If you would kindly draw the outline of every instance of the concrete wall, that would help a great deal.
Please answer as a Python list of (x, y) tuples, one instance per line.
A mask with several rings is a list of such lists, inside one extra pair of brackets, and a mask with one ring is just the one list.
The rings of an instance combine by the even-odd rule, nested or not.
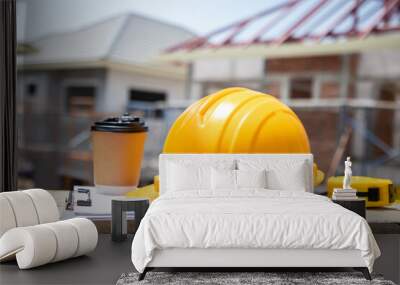
[(334, 152), (337, 145), (338, 128), (339, 114), (334, 110), (316, 110), (314, 111), (294, 109), (294, 110), (302, 122), (310, 139), (310, 146), (314, 156), (314, 160), (322, 171), (327, 172)]
[(371, 52), (363, 53), (360, 56), (359, 70), (358, 75), (362, 77), (368, 77), (379, 78), (387, 80), (392, 79), (400, 79), (400, 65), (398, 64), (400, 61), (400, 52), (397, 50), (380, 50)]
[[(185, 98), (185, 80), (170, 79), (148, 75), (143, 75), (131, 72), (117, 70), (91, 69), (86, 70), (69, 70), (47, 71), (21, 72), (19, 76), (18, 85), (18, 97), (24, 109), (28, 108), (29, 113), (49, 113), (66, 114), (66, 89), (70, 86), (94, 86), (96, 89), (96, 104), (95, 108), (97, 112), (111, 113), (116, 112), (120, 113), (125, 111), (128, 102), (129, 92), (130, 88), (143, 90), (167, 92), (167, 100), (179, 100)], [(37, 94), (33, 97), (26, 96), (26, 89), (27, 85), (33, 83), (37, 85)]]
[[(49, 85), (49, 77), (48, 73), (44, 72), (37, 72), (33, 73), (29, 73), (25, 74), (18, 73), (17, 87), (17, 98), (19, 106), (19, 111), (24, 112), (44, 112), (47, 108), (47, 100)], [(29, 90), (27, 90), (30, 85), (36, 86), (35, 94), (27, 94)]]
[[(83, 70), (20, 71), (18, 85), (18, 106), (22, 114), (19, 118), (21, 141), (23, 145), (21, 152), (21, 159), (27, 167), (21, 170), (31, 173), (35, 186), (53, 189), (59, 189), (64, 185), (60, 175), (71, 176), (85, 180), (90, 176), (91, 163), (84, 161), (80, 163), (67, 158), (62, 151), (67, 149), (72, 138), (89, 129), (95, 118), (82, 116), (70, 116), (67, 111), (66, 89), (70, 86), (94, 86), (96, 90), (95, 112), (100, 113), (122, 113), (126, 110), (129, 96), (129, 89), (134, 88), (167, 93), (167, 100), (178, 100), (184, 98), (185, 92), (185, 80), (170, 79), (149, 75), (143, 75), (125, 71), (98, 69), (87, 69)], [(153, 122), (147, 121), (153, 130), (149, 140), (160, 144), (162, 140), (158, 137), (164, 134), (154, 131), (162, 128), (153, 125), (160, 122)], [(36, 95), (30, 96), (26, 94), (28, 84), (36, 84)], [(87, 150), (86, 143), (79, 146), (79, 150)], [(70, 173), (75, 170), (75, 174)]]
[[(65, 70), (31, 71), (22, 71), (18, 73), (18, 84), (17, 88), (19, 101), (24, 107), (24, 112), (33, 113), (39, 113), (66, 114), (66, 88), (70, 86), (92, 86), (96, 87), (96, 105), (100, 104), (104, 97), (105, 75), (105, 70), (101, 69), (88, 69), (70, 70)], [(26, 89), (29, 84), (35, 84), (37, 87), (36, 96), (30, 96), (26, 93)]]
[(264, 63), (264, 59), (238, 59), (234, 60), (224, 59), (212, 59), (208, 60), (199, 60), (194, 63), (193, 76), (195, 81), (222, 80), (238, 80), (259, 78), (263, 78)]
[[(400, 78), (400, 65), (397, 63), (400, 62), (400, 52), (397, 50), (380, 50), (360, 54), (359, 59), (359, 66), (357, 75), (360, 79), (356, 85), (356, 97), (360, 98), (383, 99), (378, 97), (386, 85), (390, 85), (395, 88), (396, 88), (394, 101), (393, 103), (399, 106), (393, 113), (393, 138), (389, 145), (391, 144), (394, 148), (400, 149), (400, 86), (399, 82)], [(356, 134), (354, 137), (353, 151), (356, 156), (361, 157), (366, 153), (367, 149), (366, 141), (360, 134)], [(358, 110), (356, 113), (356, 117), (358, 121), (363, 127), (371, 129), (373, 127), (371, 123), (374, 113), (370, 112), (369, 114), (363, 110)], [(382, 121), (382, 125), (386, 124)]]
[(192, 80), (190, 99), (195, 100), (221, 89), (233, 86), (240, 86), (260, 90), (260, 84), (250, 84), (244, 81), (264, 78), (264, 60), (255, 58), (256, 59), (206, 59), (198, 60), (193, 63), (193, 82)]
[(167, 101), (183, 99), (185, 95), (185, 84), (184, 80), (169, 79), (158, 77), (142, 75), (139, 74), (116, 70), (109, 70), (106, 77), (104, 99), (98, 106), (98, 111), (103, 112), (121, 112), (125, 111), (129, 98), (129, 91), (131, 88), (136, 89), (140, 89), (152, 91), (167, 92)]
[[(20, 171), (28, 172), (32, 171), (31, 175), (35, 182), (35, 186), (53, 189), (62, 188), (63, 182), (60, 177), (60, 166), (66, 164), (61, 152), (66, 149), (70, 139), (84, 130), (88, 130), (92, 122), (89, 117), (83, 119), (68, 117), (67, 111), (66, 88), (70, 86), (96, 86), (96, 106), (102, 101), (104, 94), (105, 70), (99, 69), (88, 69), (84, 70), (66, 70), (18, 71), (17, 93), (19, 116), (18, 115), (20, 154)], [(27, 88), (31, 83), (36, 85), (36, 95), (28, 95)]]

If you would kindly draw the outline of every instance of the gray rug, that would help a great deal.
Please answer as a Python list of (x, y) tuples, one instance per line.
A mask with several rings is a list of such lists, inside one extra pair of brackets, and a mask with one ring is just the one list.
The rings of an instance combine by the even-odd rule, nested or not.
[(148, 272), (144, 280), (138, 282), (138, 273), (134, 273), (122, 274), (116, 285), (129, 285), (138, 284), (142, 285), (149, 284), (155, 284), (159, 285), (168, 284), (176, 285), (197, 284), (229, 285), (234, 284), (240, 285), (245, 284), (258, 284), (277, 285), (318, 284), (339, 285), (356, 284), (396, 285), (393, 282), (385, 280), (380, 276), (373, 275), (373, 281), (366, 280), (361, 273), (355, 272)]

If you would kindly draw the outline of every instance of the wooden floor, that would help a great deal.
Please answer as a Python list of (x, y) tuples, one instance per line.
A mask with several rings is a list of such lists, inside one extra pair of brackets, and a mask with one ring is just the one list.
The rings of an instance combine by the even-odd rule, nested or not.
[(31, 284), (115, 284), (122, 273), (135, 271), (130, 258), (132, 238), (120, 243), (112, 242), (110, 235), (104, 234), (100, 234), (97, 249), (87, 256), (83, 256), (27, 270), (19, 270), (15, 261), (0, 264), (0, 285)]

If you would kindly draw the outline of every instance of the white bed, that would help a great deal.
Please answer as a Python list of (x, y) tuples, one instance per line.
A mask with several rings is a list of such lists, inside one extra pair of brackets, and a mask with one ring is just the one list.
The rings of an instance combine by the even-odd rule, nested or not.
[[(142, 273), (141, 279), (149, 269), (156, 267), (332, 267), (352, 267), (361, 269), (368, 279), (375, 259), (381, 255), (367, 222), (358, 215), (335, 204), (325, 197), (313, 194), (312, 177), (313, 157), (309, 154), (162, 154), (159, 161), (160, 179), (160, 198), (154, 201), (140, 224), (132, 245), (132, 261), (137, 270)], [(203, 185), (198, 188), (175, 191), (174, 181), (189, 179), (183, 167), (180, 177), (168, 170), (176, 164), (183, 164), (186, 168), (204, 166), (218, 167), (229, 165), (232, 161), (233, 169), (255, 172), (260, 168), (268, 170), (268, 181), (272, 188), (210, 189)], [(208, 173), (203, 170), (194, 180), (198, 179), (200, 184), (205, 180), (202, 176)]]

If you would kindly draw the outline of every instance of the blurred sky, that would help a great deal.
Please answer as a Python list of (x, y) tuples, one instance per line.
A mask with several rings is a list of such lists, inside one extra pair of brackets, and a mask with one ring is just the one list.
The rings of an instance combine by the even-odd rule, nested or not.
[[(159, 19), (185, 27), (199, 34), (203, 34), (221, 26), (232, 22), (260, 11), (266, 8), (287, 1), (283, 0), (266, 1), (264, 0), (214, 0), (135, 0), (17, 0), (19, 9), (20, 27), (19, 31), (26, 39), (30, 39), (42, 36), (50, 33), (76, 29), (83, 25), (92, 23), (115, 15), (129, 12), (133, 12)], [(26, 19), (22, 19), (24, 13), (26, 13)]]
[[(18, 40), (23, 41), (28, 41), (48, 34), (74, 30), (87, 25), (118, 15), (129, 13), (136, 13), (181, 26), (201, 35), (269, 8), (283, 3), (289, 0), (161, 0), (17, 0), (17, 18)], [(315, 32), (321, 31), (329, 24), (329, 20), (334, 20), (333, 11), (338, 12), (352, 5), (353, 1), (347, 0), (330, 0), (319, 11), (312, 20), (307, 22), (301, 29), (296, 30), (296, 35), (300, 35), (311, 29)], [(282, 19), (265, 37), (266, 39), (284, 31), (308, 10), (318, 3), (318, 0), (303, 0), (289, 16)], [(372, 16), (378, 9), (380, 1), (368, 1), (361, 11), (366, 20), (373, 20)], [(258, 23), (254, 22), (245, 30), (251, 33), (257, 31), (265, 24), (266, 19), (261, 19)], [(337, 30), (350, 28), (351, 21), (350, 16), (347, 21), (340, 24)], [(244, 38), (249, 35), (241, 33), (237, 39)], [(322, 19), (329, 19), (322, 24)]]

